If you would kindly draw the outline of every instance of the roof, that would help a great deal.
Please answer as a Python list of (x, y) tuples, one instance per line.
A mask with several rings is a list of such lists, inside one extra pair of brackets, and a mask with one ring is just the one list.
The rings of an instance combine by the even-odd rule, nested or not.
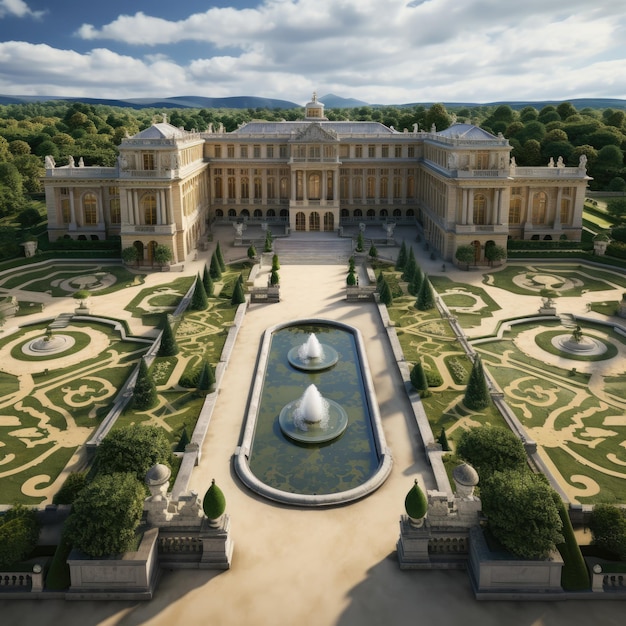
[(487, 140), (492, 141), (497, 138), (497, 137), (477, 126), (460, 122), (459, 124), (455, 124), (444, 130), (437, 132), (436, 134), (443, 137), (463, 139), (482, 140)]
[(245, 124), (233, 132), (235, 134), (267, 134), (288, 135), (302, 131), (309, 125), (316, 124), (320, 126), (325, 130), (331, 131), (339, 135), (368, 134), (374, 135), (387, 134), (398, 134), (394, 130), (378, 122), (338, 121), (293, 121), (271, 122), (256, 121)]
[(168, 123), (157, 123), (133, 136), (133, 139), (163, 139), (182, 138), (187, 134), (186, 131), (180, 129)]

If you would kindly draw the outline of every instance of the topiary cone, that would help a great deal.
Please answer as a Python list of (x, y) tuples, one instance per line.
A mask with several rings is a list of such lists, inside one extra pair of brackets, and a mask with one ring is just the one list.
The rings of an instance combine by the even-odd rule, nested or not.
[(215, 480), (212, 478), (212, 482), (203, 499), (203, 510), (205, 514), (210, 521), (218, 520), (224, 513), (226, 504), (225, 497), (220, 488), (215, 484)]
[(428, 510), (428, 504), (427, 499), (420, 487), (416, 478), (414, 485), (409, 491), (405, 499), (405, 508), (407, 515), (412, 519), (410, 520), (420, 521), (420, 523), (415, 525), (421, 525), (422, 521)]

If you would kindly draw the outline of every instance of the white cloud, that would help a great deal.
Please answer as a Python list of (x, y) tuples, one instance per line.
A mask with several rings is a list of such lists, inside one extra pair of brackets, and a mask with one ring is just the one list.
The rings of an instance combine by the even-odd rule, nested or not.
[[(99, 26), (84, 24), (76, 33), (85, 41), (105, 40), (108, 45), (83, 53), (18, 42), (0, 43), (0, 93), (37, 93), (101, 97), (168, 96), (187, 94), (214, 96), (258, 95), (306, 103), (314, 89), (320, 94), (332, 92), (378, 104), (438, 101), (467, 101), (484, 102), (509, 99), (564, 99), (588, 96), (626, 98), (625, 49), (626, 16), (621, 8), (623, 0), (527, 0), (523, 3), (505, 3), (500, 0), (302, 0), (267, 0), (253, 9), (215, 8), (174, 21), (138, 12)], [(125, 51), (137, 49), (137, 55), (121, 54), (113, 49), (121, 41)], [(181, 58), (180, 51), (191, 48), (196, 58)]]
[(7, 16), (20, 17), (18, 18), (26, 17), (41, 18), (47, 11), (32, 11), (24, 0), (0, 0), (0, 18), (3, 18)]

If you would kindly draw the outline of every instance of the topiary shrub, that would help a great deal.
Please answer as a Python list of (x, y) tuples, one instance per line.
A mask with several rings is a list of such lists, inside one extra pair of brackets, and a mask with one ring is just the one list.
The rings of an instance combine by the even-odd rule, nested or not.
[(243, 287), (241, 281), (237, 280), (234, 285), (233, 292), (231, 299), (231, 305), (237, 306), (245, 302), (245, 295)]
[(438, 370), (434, 369), (426, 369), (425, 372), (427, 382), (429, 387), (440, 387), (443, 383), (443, 379), (441, 375)]
[(139, 364), (139, 370), (133, 391), (132, 408), (140, 411), (147, 410), (155, 406), (158, 398), (154, 382), (149, 374), (145, 359), (141, 357)]
[(356, 280), (356, 276), (354, 272), (355, 271), (350, 271), (347, 275), (346, 280), (346, 284), (349, 286), (355, 286), (357, 281)]
[(221, 489), (215, 484), (215, 480), (212, 478), (212, 482), (203, 499), (203, 510), (206, 516), (210, 520), (218, 520), (224, 513), (226, 505), (225, 497)]
[(626, 560), (626, 517), (623, 511), (614, 505), (604, 504), (599, 504), (594, 507), (588, 524), (593, 537), (592, 543), (614, 555), (621, 560)]
[(216, 246), (215, 253), (216, 258), (220, 269), (223, 273), (226, 269), (226, 265), (221, 249), (219, 241), (218, 241)]
[(421, 361), (418, 361), (413, 367), (410, 373), (410, 377), (411, 383), (415, 390), (419, 392), (423, 392), (427, 390), (428, 384), (425, 372)]
[(208, 307), (208, 298), (203, 283), (198, 273), (195, 284), (194, 290), (189, 308), (197, 311), (206, 310)]
[(209, 392), (215, 384), (216, 382), (215, 374), (212, 366), (209, 362), (205, 360), (203, 364), (198, 377), (197, 386), (198, 391), (205, 392)]
[(424, 311), (433, 309), (435, 306), (435, 299), (431, 284), (426, 275), (424, 275), (417, 297), (415, 305), (416, 309)]
[(399, 251), (395, 266), (395, 271), (403, 271), (407, 260), (407, 247), (405, 241), (403, 240)]
[(491, 397), (487, 385), (481, 360), (479, 356), (476, 356), (470, 374), (463, 401), (466, 407), (472, 410), (481, 410), (487, 408), (491, 403)]
[(214, 284), (210, 274), (208, 268), (205, 263), (203, 273), (202, 280), (205, 290), (207, 297), (211, 297), (214, 292)]
[(406, 495), (404, 504), (407, 515), (414, 520), (420, 520), (426, 515), (428, 508), (428, 502), (426, 497), (419, 485), (416, 478), (413, 486)]
[(247, 255), (250, 260), (252, 260), (256, 258), (257, 252), (255, 247), (254, 244), (251, 244), (247, 251)]
[(184, 452), (186, 447), (190, 441), (187, 430), (185, 424), (182, 429), (180, 438), (178, 443), (174, 451), (179, 453)]
[(163, 357), (175, 356), (179, 352), (179, 348), (175, 339), (167, 314), (165, 314), (163, 320), (163, 330), (159, 347), (158, 356)]
[(218, 258), (214, 252), (211, 257), (209, 272), (210, 275), (213, 280), (220, 280), (222, 276), (222, 270)]

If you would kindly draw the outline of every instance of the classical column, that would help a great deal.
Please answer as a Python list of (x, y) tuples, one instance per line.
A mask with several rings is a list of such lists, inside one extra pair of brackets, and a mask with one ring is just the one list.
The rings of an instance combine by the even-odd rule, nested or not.
[(501, 205), (502, 199), (502, 189), (499, 188), (495, 190), (495, 205), (496, 209), (495, 224), (502, 224), (501, 216), (502, 214), (502, 209)]
[(468, 204), (467, 223), (471, 225), (474, 224), (474, 190), (470, 188), (468, 196)]
[(76, 216), (75, 212), (74, 193), (76, 191), (72, 188), (70, 188), (69, 200), (70, 206), (70, 226), (76, 226)]
[(291, 184), (290, 197), (291, 201), (296, 201), (297, 199), (297, 180), (296, 173), (295, 169), (291, 169)]
[(555, 211), (555, 215), (553, 223), (553, 228), (560, 228), (561, 224), (561, 211), (562, 193), (562, 189), (560, 186), (557, 191), (556, 206)]
[(162, 217), (161, 196), (161, 192), (158, 188), (155, 193), (156, 209), (156, 224), (160, 224), (159, 225), (163, 223)]
[(141, 216), (140, 218), (139, 202), (138, 191), (134, 189), (133, 194), (133, 200), (134, 220), (134, 224), (138, 225), (142, 223)]

